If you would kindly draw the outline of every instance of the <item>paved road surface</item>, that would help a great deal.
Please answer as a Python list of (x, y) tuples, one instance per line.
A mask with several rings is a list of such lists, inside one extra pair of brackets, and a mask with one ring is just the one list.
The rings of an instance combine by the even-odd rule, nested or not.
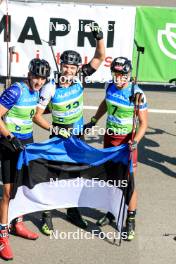
[[(149, 127), (146, 135), (140, 145), (139, 156), (139, 162), (137, 180), (137, 186), (139, 193), (139, 198), (137, 220), (137, 232), (136, 239), (132, 242), (123, 242), (121, 247), (114, 246), (106, 241), (96, 237), (90, 240), (82, 239), (77, 240), (59, 239), (51, 239), (41, 234), (38, 241), (28, 241), (11, 235), (10, 239), (15, 256), (14, 264), (29, 264), (33, 263), (44, 264), (62, 264), (103, 263), (101, 264), (109, 263), (114, 264), (118, 263), (131, 264), (167, 264), (175, 264), (175, 257), (176, 243), (173, 239), (173, 236), (164, 237), (163, 233), (176, 233), (176, 203), (175, 199), (176, 169), (176, 159), (175, 155), (176, 151), (176, 114), (171, 114), (149, 113)], [(171, 90), (167, 92), (146, 91), (147, 96), (150, 108), (175, 110), (176, 90)], [(54, 223), (56, 230), (66, 232), (81, 232), (81, 230), (66, 221), (65, 210), (58, 211), (56, 210), (54, 214)], [(104, 93), (104, 89), (85, 89), (85, 105), (96, 106), (103, 99)], [(96, 219), (102, 215), (101, 211), (90, 209), (82, 209), (83, 214), (89, 223), (89, 227), (86, 232), (91, 232), (99, 229), (95, 224)], [(39, 232), (40, 220), (40, 213), (26, 216), (26, 224), (33, 230)], [(102, 148), (102, 137), (87, 137), (87, 143), (99, 148)], [(35, 126), (35, 141), (42, 141), (48, 137), (47, 133)], [(95, 110), (85, 110), (85, 119), (88, 121), (91, 116), (95, 113)], [(114, 228), (111, 226), (102, 228), (102, 232), (113, 232)], [(99, 125), (104, 127), (105, 121), (103, 117)]]

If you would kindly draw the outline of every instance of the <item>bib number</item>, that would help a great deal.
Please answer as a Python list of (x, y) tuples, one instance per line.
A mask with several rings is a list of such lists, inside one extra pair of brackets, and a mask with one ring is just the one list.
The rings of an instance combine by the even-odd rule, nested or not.
[(32, 120), (33, 117), (35, 112), (33, 108), (30, 113), (30, 117)]
[(66, 107), (69, 111), (71, 108), (77, 108), (79, 105), (79, 101), (77, 101), (73, 102), (73, 103), (66, 106)]
[(118, 107), (116, 105), (112, 105), (113, 109), (112, 115), (114, 116), (117, 111)]

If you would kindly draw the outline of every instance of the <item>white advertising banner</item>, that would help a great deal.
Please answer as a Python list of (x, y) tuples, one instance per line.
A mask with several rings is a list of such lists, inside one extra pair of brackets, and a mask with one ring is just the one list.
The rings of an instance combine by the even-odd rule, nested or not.
[[(106, 57), (100, 68), (92, 77), (95, 80), (102, 81), (110, 78), (110, 73), (109, 68), (112, 58), (119, 56), (125, 56), (132, 59), (136, 8), (132, 7), (93, 5), (79, 4), (59, 4), (53, 3), (49, 4), (33, 3), (17, 2), (9, 2), (8, 9), (9, 17), (8, 21), (10, 34), (10, 38), (9, 47), (15, 46), (15, 51), (12, 57), (11, 72), (12, 76), (20, 77), (27, 76), (29, 60), (38, 57), (48, 60), (51, 65), (53, 72), (56, 68), (50, 47), (44, 41), (54, 40), (55, 44), (53, 48), (58, 65), (59, 63), (60, 54), (65, 50), (70, 49), (75, 50), (81, 54), (84, 63), (89, 62), (94, 55), (96, 43), (87, 25), (95, 21), (101, 27), (104, 34), (104, 38), (106, 49)], [(6, 15), (6, 0), (0, 4), (0, 75), (7, 76), (7, 45), (5, 37), (5, 32), (7, 24)]]

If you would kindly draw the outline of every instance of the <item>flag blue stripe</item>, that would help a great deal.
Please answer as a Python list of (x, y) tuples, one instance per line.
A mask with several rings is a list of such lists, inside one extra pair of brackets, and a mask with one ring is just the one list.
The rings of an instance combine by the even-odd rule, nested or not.
[(43, 159), (52, 161), (56, 161), (73, 163), (77, 164), (81, 163), (90, 165), (91, 166), (98, 166), (104, 163), (109, 160), (113, 160), (115, 162), (122, 162), (127, 165), (129, 158), (129, 149), (127, 143), (116, 147), (97, 149), (87, 144), (81, 140), (75, 137), (71, 137), (67, 139), (53, 138), (41, 143), (36, 143), (27, 145), (26, 149), (21, 153), (18, 161), (17, 168), (19, 170), (22, 168), (23, 164), (28, 165), (30, 161), (38, 159)]

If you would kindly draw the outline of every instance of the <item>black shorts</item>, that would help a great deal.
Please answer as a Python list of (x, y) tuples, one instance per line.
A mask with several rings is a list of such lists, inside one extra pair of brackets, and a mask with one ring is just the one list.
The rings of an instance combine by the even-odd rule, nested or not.
[[(16, 173), (16, 169), (19, 153), (18, 153), (14, 151), (10, 148), (10, 144), (5, 138), (1, 138), (0, 141), (0, 152), (1, 168), (2, 180), (3, 184), (14, 183), (15, 173)], [(25, 145), (31, 143), (33, 143), (33, 138), (28, 138), (30, 139), (22, 140), (20, 141)]]

